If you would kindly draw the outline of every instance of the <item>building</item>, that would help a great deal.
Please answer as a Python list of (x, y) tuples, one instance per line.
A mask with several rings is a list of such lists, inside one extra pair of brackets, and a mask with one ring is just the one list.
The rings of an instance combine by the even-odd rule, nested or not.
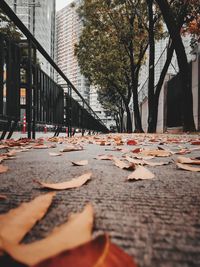
[[(89, 96), (90, 86), (88, 80), (81, 74), (77, 59), (74, 53), (75, 44), (77, 44), (82, 30), (82, 24), (81, 20), (78, 15), (77, 10), (81, 3), (81, 0), (75, 0), (73, 3), (68, 5), (56, 13), (56, 62), (59, 67), (87, 102), (89, 103)], [(64, 80), (57, 74), (57, 82), (60, 84), (65, 84)], [(72, 95), (78, 102), (79, 97), (72, 91)]]
[(94, 86), (90, 86), (90, 105), (91, 107), (107, 127), (109, 129), (114, 126), (115, 126), (115, 121), (114, 121), (112, 116), (111, 116), (106, 112), (105, 111), (102, 106), (98, 100), (98, 98), (97, 87)]
[[(16, 14), (38, 41), (46, 51), (50, 55), (52, 59), (54, 59), (55, 47), (55, 0), (6, 0), (6, 1)], [(49, 75), (53, 76), (53, 71), (49, 64), (38, 52), (37, 57), (42, 69)]]

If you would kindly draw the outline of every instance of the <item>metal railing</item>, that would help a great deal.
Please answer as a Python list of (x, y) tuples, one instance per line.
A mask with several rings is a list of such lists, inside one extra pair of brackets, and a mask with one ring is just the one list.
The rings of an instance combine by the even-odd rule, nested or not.
[[(16, 124), (20, 117), (20, 108), (25, 109), (28, 127), (28, 138), (35, 138), (35, 127), (37, 123), (49, 124), (53, 124), (57, 126), (58, 130), (63, 126), (68, 127), (68, 135), (72, 135), (72, 127), (78, 127), (84, 129), (106, 132), (109, 131), (100, 119), (66, 76), (21, 21), (7, 4), (2, 0), (0, 3), (0, 7), (13, 23), (14, 23), (27, 39), (26, 41), (22, 41), (17, 44), (12, 41), (9, 41), (5, 36), (1, 36), (0, 42), (0, 118), (7, 120), (8, 124), (4, 130), (1, 138), (5, 138), (5, 133), (11, 125), (13, 120)], [(37, 52), (40, 53), (65, 81), (67, 86), (68, 92), (65, 94), (63, 88), (57, 84), (46, 74), (42, 71), (37, 63)], [(72, 98), (72, 90), (76, 93), (82, 103), (82, 106)], [(21, 95), (20, 95), (22, 88), (25, 92), (25, 104), (20, 104)], [(2, 95), (5, 90), (3, 82), (3, 78), (6, 72), (6, 94)], [(6, 112), (1, 112), (3, 110), (2, 106), (6, 106)], [(9, 138), (12, 134), (12, 131), (10, 131)], [(10, 45), (5, 45), (5, 43), (9, 43)], [(6, 53), (6, 61), (4, 56)]]

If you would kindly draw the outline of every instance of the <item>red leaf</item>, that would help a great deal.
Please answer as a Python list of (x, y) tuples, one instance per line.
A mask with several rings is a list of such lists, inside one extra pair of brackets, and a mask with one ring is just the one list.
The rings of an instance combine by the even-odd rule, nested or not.
[(137, 141), (133, 140), (128, 140), (127, 143), (127, 145), (136, 145), (137, 143)]
[(190, 145), (200, 145), (200, 141), (194, 141), (190, 143), (192, 144)]

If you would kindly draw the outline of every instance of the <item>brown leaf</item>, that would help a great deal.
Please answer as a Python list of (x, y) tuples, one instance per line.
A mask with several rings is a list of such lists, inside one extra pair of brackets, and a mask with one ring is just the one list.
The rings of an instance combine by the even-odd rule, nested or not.
[(116, 166), (122, 169), (131, 170), (135, 170), (135, 164), (133, 163), (128, 164), (123, 161), (120, 160), (116, 158), (113, 158), (113, 159), (115, 166)]
[(61, 190), (75, 188), (79, 187), (86, 183), (87, 181), (91, 179), (92, 173), (90, 172), (85, 174), (84, 174), (78, 177), (66, 182), (56, 183), (47, 183), (35, 180), (34, 181), (41, 185), (41, 186), (45, 188), (57, 190)]
[(49, 151), (49, 155), (53, 157), (60, 156), (62, 155), (62, 153), (50, 152)]
[(128, 180), (132, 180), (147, 179), (152, 179), (156, 176), (154, 174), (144, 167), (142, 166), (138, 166), (140, 167), (137, 167), (135, 171), (131, 173), (128, 177)]
[(93, 240), (87, 243), (72, 250), (68, 250), (57, 256), (49, 259), (32, 267), (58, 267), (56, 266), (63, 267), (103, 267), (136, 267), (136, 265), (130, 256), (124, 252), (119, 248), (115, 245), (111, 243), (107, 235), (105, 234), (97, 237)]
[(83, 160), (79, 161), (75, 161), (77, 162), (73, 161), (72, 160), (72, 164), (75, 166), (84, 166), (88, 164), (88, 160)]
[(160, 166), (167, 165), (171, 162), (152, 162), (145, 160), (144, 159), (144, 164), (147, 165), (154, 167), (155, 166)]
[(61, 152), (66, 152), (79, 151), (83, 150), (83, 147), (81, 146), (68, 146), (64, 147), (64, 148), (59, 151)]
[(130, 162), (131, 163), (133, 163), (139, 165), (144, 165), (144, 161), (143, 160), (135, 159), (132, 158), (127, 155), (126, 156), (126, 160)]
[(200, 160), (196, 159), (186, 158), (188, 157), (181, 157), (181, 156), (177, 158), (177, 162), (179, 163), (186, 164), (191, 164), (200, 165)]
[(114, 158), (113, 155), (99, 155), (94, 159), (103, 160), (112, 160)]
[(200, 172), (200, 168), (198, 168), (192, 167), (186, 164), (179, 163), (177, 162), (176, 164), (179, 169), (181, 169), (194, 172)]
[(3, 166), (5, 165), (0, 164), (0, 173), (4, 173), (8, 171), (8, 166)]
[(143, 150), (141, 153), (141, 155), (149, 156), (162, 157), (167, 157), (172, 155), (173, 154), (169, 151), (165, 150), (161, 150), (157, 149), (158, 150)]
[(35, 265), (44, 260), (57, 255), (62, 252), (67, 250), (72, 249), (87, 242), (91, 240), (92, 236), (93, 218), (93, 210), (92, 205), (88, 204), (81, 213), (75, 214), (69, 218), (68, 222), (65, 223), (54, 229), (47, 237), (43, 239), (29, 244), (25, 244), (17, 245), (6, 242), (4, 242), (4, 248), (7, 253), (13, 258), (19, 262), (26, 264), (30, 266)]
[(5, 195), (1, 195), (0, 193), (0, 200), (5, 200), (9, 198)]
[(35, 149), (48, 149), (49, 147), (47, 145), (41, 144), (36, 144), (32, 147)]
[[(12, 209), (8, 212), (4, 214), (0, 215), (0, 240), (2, 243), (5, 241), (11, 243), (16, 243), (20, 242), (25, 235), (33, 226), (33, 225), (45, 215), (50, 205), (55, 194), (53, 193), (47, 193), (49, 194), (42, 195), (37, 197), (33, 200), (27, 203), (23, 203), (18, 207), (14, 209)], [(1, 242), (0, 243), (0, 248), (2, 248), (2, 246)]]

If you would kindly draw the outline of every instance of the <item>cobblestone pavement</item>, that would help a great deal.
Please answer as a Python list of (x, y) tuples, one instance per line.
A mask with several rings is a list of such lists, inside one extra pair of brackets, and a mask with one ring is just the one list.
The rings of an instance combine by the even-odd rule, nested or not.
[[(124, 249), (129, 255), (133, 256), (140, 267), (173, 267), (200, 266), (200, 173), (178, 170), (174, 163), (164, 166), (148, 167), (155, 175), (155, 179), (132, 182), (125, 182), (129, 172), (118, 168), (110, 161), (97, 160), (93, 158), (100, 154), (113, 154), (121, 157), (122, 152), (104, 151), (112, 147), (89, 144), (85, 145), (83, 151), (65, 153), (60, 157), (50, 157), (48, 153), (57, 151), (64, 145), (58, 144), (56, 148), (30, 151), (18, 154), (16, 159), (8, 160), (3, 164), (9, 167), (8, 173), (0, 174), (0, 194), (6, 194), (9, 198), (0, 202), (0, 214), (12, 208), (17, 206), (23, 201), (29, 200), (45, 191), (32, 182), (33, 179), (39, 179), (43, 181), (55, 182), (67, 180), (82, 174), (90, 169), (93, 174), (90, 182), (77, 189), (59, 191), (47, 215), (33, 229), (25, 238), (26, 243), (44, 237), (54, 227), (65, 221), (69, 213), (80, 211), (87, 202), (91, 202), (95, 210), (95, 217), (94, 234), (106, 232), (111, 236), (112, 241)], [(80, 167), (73, 167), (70, 160), (81, 160), (88, 159), (90, 163), (86, 166)], [(200, 149), (185, 156), (200, 156)], [(177, 148), (177, 144), (173, 144), (170, 148)], [(169, 159), (176, 159), (176, 154)], [(127, 146), (130, 150), (134, 147)]]

